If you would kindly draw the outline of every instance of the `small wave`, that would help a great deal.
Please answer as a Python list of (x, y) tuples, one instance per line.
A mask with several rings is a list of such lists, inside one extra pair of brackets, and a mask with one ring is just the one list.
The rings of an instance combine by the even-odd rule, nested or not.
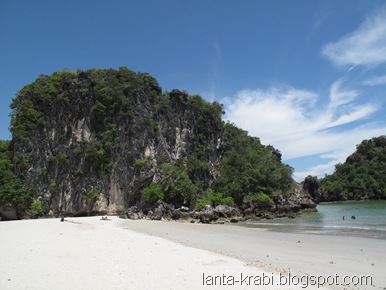
[(315, 234), (319, 234), (351, 236), (386, 239), (386, 227), (382, 225), (357, 225), (343, 224), (339, 225), (329, 224), (310, 223), (288, 222), (271, 222), (251, 221), (245, 223), (246, 226), (264, 228), (273, 231), (278, 231), (282, 232), (285, 231), (297, 233)]
[(296, 224), (284, 223), (277, 223), (261, 222), (255, 222), (251, 221), (253, 222), (246, 222), (246, 224), (254, 225), (259, 226), (259, 225), (268, 226), (296, 226)]

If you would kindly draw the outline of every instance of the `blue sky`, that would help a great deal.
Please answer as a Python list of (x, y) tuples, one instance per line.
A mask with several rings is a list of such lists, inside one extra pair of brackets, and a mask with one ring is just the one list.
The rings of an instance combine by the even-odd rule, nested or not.
[(134, 71), (147, 72), (156, 78), (164, 90), (170, 91), (175, 88), (202, 95), (206, 100), (224, 103), (227, 114), (223, 117), (261, 139), (263, 144), (271, 144), (282, 152), (284, 161), (295, 168), (294, 179), (301, 180), (309, 174), (321, 176), (333, 172), (334, 164), (344, 161), (362, 140), (386, 134), (386, 1), (374, 0), (296, 0), (292, 1), (278, 0), (192, 0), (188, 1), (168, 0), (110, 0), (69, 0), (63, 1), (41, 0), (0, 0), (0, 139), (10, 139), (9, 126), (9, 104), (19, 89), (35, 80), (41, 74), (48, 74), (64, 69), (118, 68), (123, 65)]

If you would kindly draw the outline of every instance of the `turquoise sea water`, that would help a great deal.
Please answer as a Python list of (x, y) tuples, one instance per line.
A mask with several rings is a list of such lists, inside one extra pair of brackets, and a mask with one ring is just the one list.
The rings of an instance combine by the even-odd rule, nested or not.
[[(288, 232), (296, 232), (333, 235), (356, 236), (362, 237), (386, 239), (386, 201), (364, 201), (362, 202), (349, 202), (329, 204), (319, 204), (317, 207), (318, 212), (306, 214), (296, 218), (281, 218), (269, 220), (252, 221), (248, 221), (244, 224), (247, 226), (260, 227), (275, 231)], [(352, 218), (354, 215), (355, 219)]]

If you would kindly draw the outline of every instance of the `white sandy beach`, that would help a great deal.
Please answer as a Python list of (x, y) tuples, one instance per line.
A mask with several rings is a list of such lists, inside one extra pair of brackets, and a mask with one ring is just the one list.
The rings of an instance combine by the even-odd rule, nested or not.
[[(386, 284), (384, 272), (386, 268), (386, 257), (383, 240), (379, 240), (278, 233), (229, 225), (208, 225), (171, 222), (141, 221), (122, 220), (112, 216), (110, 221), (102, 221), (99, 216), (86, 218), (67, 218), (81, 223), (62, 222), (58, 219), (48, 219), (0, 222), (0, 289), (184, 289), (317, 289), (316, 285), (312, 287), (312, 277), (303, 275), (372, 275), (374, 286), (361, 285), (356, 287), (338, 286), (323, 288), (332, 289), (382, 289)], [(292, 285), (288, 285), (289, 281), (287, 275), (292, 275)]]

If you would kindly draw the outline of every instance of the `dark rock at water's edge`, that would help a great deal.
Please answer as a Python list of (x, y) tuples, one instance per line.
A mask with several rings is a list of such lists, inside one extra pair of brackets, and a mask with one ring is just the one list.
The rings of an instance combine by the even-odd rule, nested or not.
[(269, 219), (285, 217), (294, 218), (301, 214), (316, 211), (316, 205), (309, 197), (307, 193), (302, 190), (300, 184), (294, 188), (293, 194), (286, 196), (277, 196), (276, 201), (268, 205), (246, 204), (242, 207), (238, 208), (226, 205), (218, 205), (214, 207), (207, 205), (203, 210), (191, 210), (186, 207), (181, 207), (177, 208), (160, 200), (156, 204), (152, 209), (141, 209), (136, 206), (131, 207), (119, 216), (121, 218), (135, 220), (141, 219), (154, 220), (174, 220), (183, 222), (198, 223), (235, 223), (248, 220)]

